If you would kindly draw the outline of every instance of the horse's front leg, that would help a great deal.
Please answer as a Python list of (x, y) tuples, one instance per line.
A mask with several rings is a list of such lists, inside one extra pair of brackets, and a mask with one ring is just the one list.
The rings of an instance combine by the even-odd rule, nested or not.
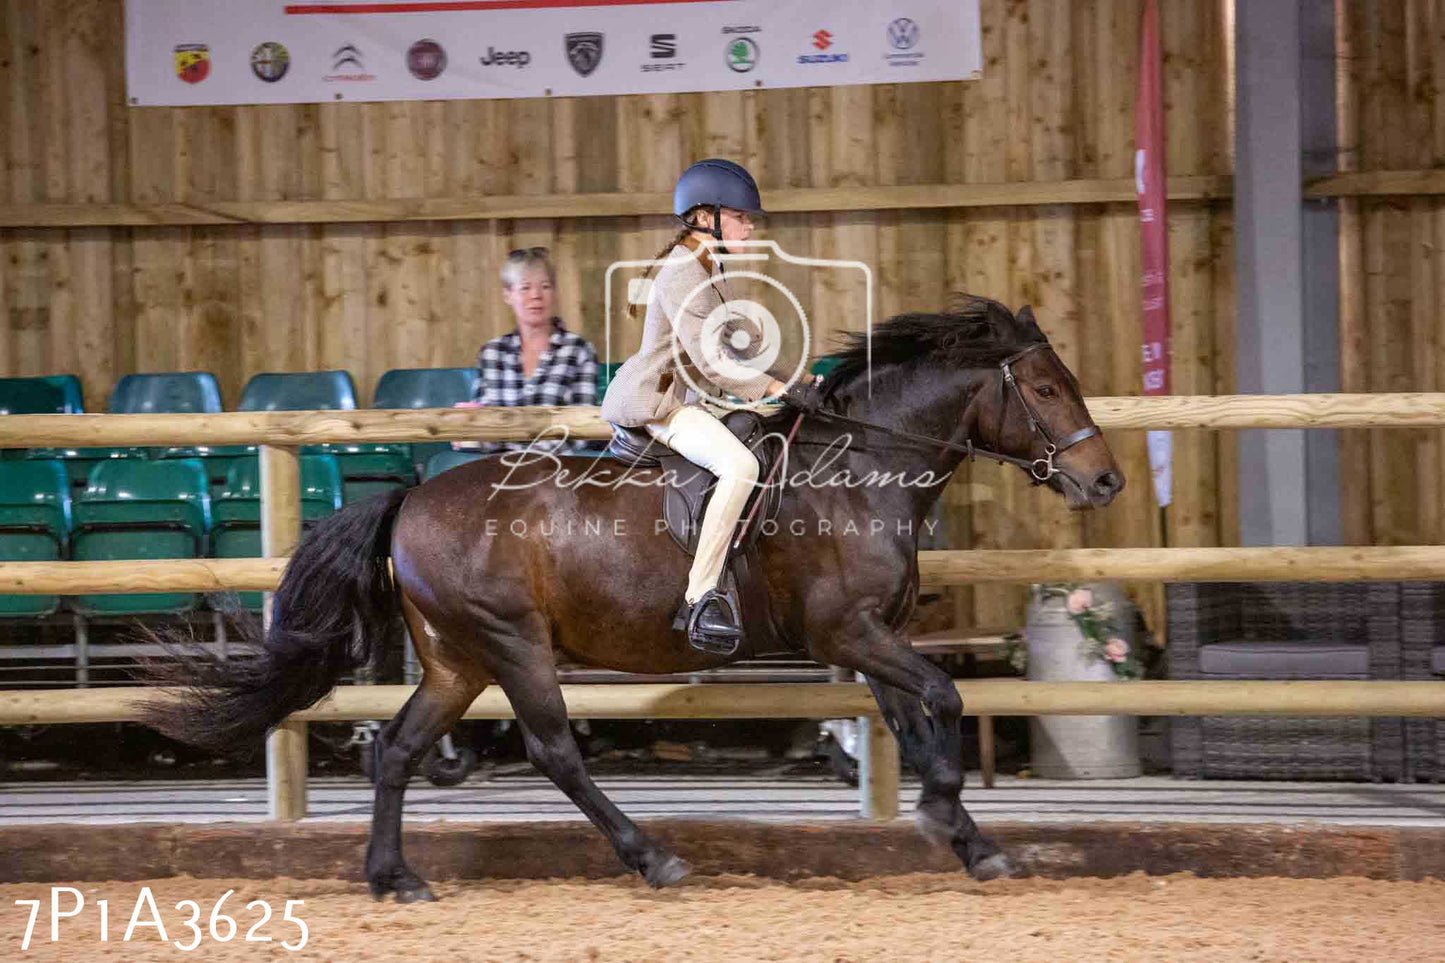
[[(983, 880), (1012, 875), (1014, 871), (1012, 864), (993, 841), (983, 834), (962, 804), (960, 797), (963, 782), (960, 739), (960, 759), (957, 787), (930, 781), (926, 775), (916, 810), (919, 829), (937, 842), (949, 845), (973, 877)], [(919, 699), (869, 676), (868, 683), (890, 729), (898, 740), (903, 759), (919, 773), (928, 773), (936, 726)]]
[(890, 628), (875, 608), (866, 608), (814, 645), (814, 658), (858, 671), (867, 676), (880, 707), (905, 756), (922, 777), (923, 785), (917, 809), (918, 826), (927, 836), (950, 843), (971, 874), (982, 880), (1010, 874), (1013, 869), (995, 844), (982, 835), (959, 801), (963, 781), (961, 728), (962, 702), (949, 675), (914, 651), (904, 637)]

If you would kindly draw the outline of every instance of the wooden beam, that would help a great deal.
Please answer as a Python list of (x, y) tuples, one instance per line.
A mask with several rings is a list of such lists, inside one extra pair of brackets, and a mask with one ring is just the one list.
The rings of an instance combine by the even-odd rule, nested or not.
[(1158, 430), (1192, 428), (1225, 429), (1256, 429), (1375, 427), (1439, 427), (1445, 423), (1445, 393), (1419, 393), (1254, 395), (1180, 395), (1164, 397), (1103, 397), (1086, 399), (1091, 413), (1101, 427), (1112, 430), (1123, 429)]
[(1257, 547), (1123, 548), (1044, 550), (926, 551), (918, 553), (921, 583), (931, 586), (988, 582), (1068, 582), (1109, 579), (1163, 582), (1304, 581), (1445, 581), (1445, 546), (1392, 546), (1388, 547)]
[[(285, 558), (296, 548), (301, 534), (301, 491), (299, 449), (263, 444), (259, 456), (262, 492), (262, 553), (269, 558)], [(306, 722), (292, 719), (285, 722), (267, 734), (265, 759), (268, 776), (268, 813), (271, 818), (284, 821), (300, 820), (307, 812), (308, 735)], [(269, 630), (274, 613), (273, 594), (267, 591), (264, 604), (264, 626)]]
[[(0, 228), (67, 228), (105, 226), (131, 227), (324, 223), (390, 223), (418, 221), (632, 217), (666, 213), (671, 197), (661, 191), (379, 199), (373, 200), (218, 201), (206, 203), (0, 204)], [(768, 192), (767, 205), (775, 213), (906, 210), (911, 209), (1104, 204), (1135, 201), (1134, 180), (1109, 178), (1032, 182), (1009, 182), (780, 189)], [(1308, 181), (1303, 188), (1305, 198), (1445, 195), (1445, 170), (1385, 170), (1341, 173)], [(1178, 202), (1222, 200), (1233, 196), (1232, 178), (1223, 174), (1170, 177), (1169, 200)]]
[[(594, 406), (530, 407), (505, 408), (244, 412), (209, 414), (137, 414), (13, 415), (0, 419), (0, 448), (40, 447), (271, 444), (291, 447), (310, 444), (530, 439), (548, 430), (557, 438), (564, 428), (572, 438), (607, 440), (611, 432)], [(1445, 427), (1445, 393), (1420, 393), (1119, 397), (1088, 398), (1089, 409), (1100, 426), (1107, 429), (1431, 427)]]
[[(1445, 717), (1445, 681), (1239, 681), (1019, 682), (967, 681), (956, 683), (967, 715), (1252, 715)], [(727, 719), (776, 718), (841, 718), (878, 715), (867, 685), (852, 683), (825, 684), (713, 685), (673, 684), (579, 685), (562, 686), (569, 713), (578, 718)], [(82, 690), (0, 690), (0, 725), (13, 725), (139, 721), (139, 702), (172, 698), (175, 690), (129, 687)], [(387, 718), (397, 713), (415, 687), (399, 685), (343, 686), (313, 707), (289, 717), (292, 721), (330, 722)], [(511, 709), (501, 690), (491, 687), (467, 710), (466, 719), (511, 719)]]
[[(0, 228), (199, 225), (434, 221), (506, 219), (563, 219), (663, 215), (670, 209), (671, 195), (660, 191), (358, 200), (224, 201), (205, 203), (111, 204), (0, 204)], [(1041, 182), (907, 185), (899, 186), (800, 188), (769, 190), (765, 199), (770, 212), (783, 213), (1092, 204), (1132, 202), (1136, 197), (1133, 179), (1096, 179)], [(1232, 179), (1226, 175), (1170, 178), (1170, 199), (1181, 202), (1223, 199), (1232, 195)]]
[(0, 419), (0, 447), (71, 446), (275, 444), (289, 447), (325, 443), (530, 439), (548, 430), (557, 438), (564, 427), (572, 438), (607, 439), (612, 433), (593, 406), (439, 409), (361, 409), (345, 411), (229, 412), (210, 414), (118, 415), (15, 415)]
[[(1389, 546), (1381, 547), (1234, 547), (1023, 550), (924, 550), (918, 555), (921, 581), (928, 586), (980, 583), (1015, 583), (1109, 579), (1155, 582), (1208, 581), (1445, 581), (1445, 546)], [(110, 561), (0, 562), (0, 594), (74, 594), (106, 592), (273, 590), (279, 582), (287, 558)]]
[(1339, 173), (1306, 181), (1304, 197), (1315, 198), (1375, 196), (1413, 196), (1445, 194), (1445, 170), (1430, 169), (1426, 170), (1380, 170)]
[(220, 592), (228, 590), (271, 591), (278, 584), (288, 558), (272, 558), (19, 562), (0, 562), (0, 594), (50, 594), (71, 595), (112, 592), (133, 593), (171, 591)]

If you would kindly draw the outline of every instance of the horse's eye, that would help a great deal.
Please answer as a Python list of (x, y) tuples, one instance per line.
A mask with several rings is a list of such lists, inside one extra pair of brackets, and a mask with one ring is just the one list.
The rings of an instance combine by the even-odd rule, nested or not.
[(1046, 398), (1050, 398), (1055, 396), (1055, 390), (1053, 386), (1046, 384), (1035, 386), (1036, 393), (1041, 397)]

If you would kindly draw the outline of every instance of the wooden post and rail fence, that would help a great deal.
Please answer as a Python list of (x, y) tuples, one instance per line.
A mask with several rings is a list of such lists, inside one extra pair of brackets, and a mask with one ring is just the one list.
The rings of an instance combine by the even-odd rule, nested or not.
[[(261, 445), (264, 558), (69, 562), (0, 562), (0, 594), (73, 594), (99, 592), (274, 590), (300, 532), (299, 446), (311, 444), (520, 439), (563, 425), (575, 438), (604, 439), (610, 431), (591, 407), (502, 409), (444, 409), (141, 415), (19, 415), (0, 418), (0, 449), (45, 446), (156, 446), (252, 444)], [(1445, 580), (1445, 546), (1388, 547), (1154, 548), (920, 552), (920, 574), (925, 585), (1105, 579), (1160, 581)], [(1115, 714), (1150, 715), (1372, 715), (1445, 717), (1445, 682), (1247, 682), (1024, 683), (958, 682), (967, 713), (978, 715)], [(564, 685), (569, 711), (578, 718), (860, 718), (869, 732), (860, 801), (865, 815), (887, 820), (898, 814), (898, 751), (863, 684), (811, 685), (803, 695), (794, 683), (711, 686), (678, 684)], [(1445, 427), (1445, 393), (1090, 398), (1090, 410), (1105, 429)], [(267, 740), (270, 811), (277, 819), (299, 819), (306, 811), (306, 724), (389, 717), (399, 710), (411, 686), (343, 686), (316, 706), (288, 718)], [(138, 698), (167, 698), (163, 689), (0, 691), (0, 725), (134, 721)], [(491, 688), (468, 709), (467, 718), (507, 718), (512, 715), (501, 691)]]

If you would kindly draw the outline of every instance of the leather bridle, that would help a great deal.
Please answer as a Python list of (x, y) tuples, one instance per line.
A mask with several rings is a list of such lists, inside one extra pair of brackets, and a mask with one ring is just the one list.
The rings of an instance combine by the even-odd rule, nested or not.
[(1036, 459), (1019, 458), (976, 446), (969, 440), (962, 444), (880, 425), (821, 409), (816, 416), (830, 420), (853, 424), (909, 440), (962, 452), (971, 460), (981, 457), (1020, 467), (1028, 471), (1036, 484), (1042, 484), (1063, 471), (1054, 462), (1054, 458), (1087, 439), (1102, 434), (1098, 426), (1092, 423), (1056, 440), (1020, 389), (1011, 367), (1021, 358), (1036, 350), (1044, 349), (1053, 350), (1047, 341), (1033, 343), (1001, 361), (1001, 407), (999, 419), (1000, 432), (1006, 417), (1010, 391), (1023, 407), (1031, 433), (1042, 434), (1046, 443), (1044, 457)]

